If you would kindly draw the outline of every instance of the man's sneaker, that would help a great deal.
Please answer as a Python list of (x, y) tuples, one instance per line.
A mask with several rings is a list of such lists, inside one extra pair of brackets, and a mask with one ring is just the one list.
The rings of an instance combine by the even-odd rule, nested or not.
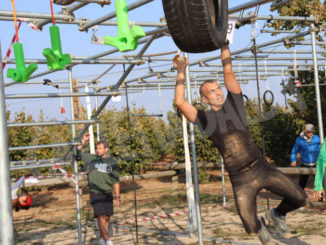
[(287, 226), (285, 221), (285, 217), (283, 216), (277, 216), (275, 213), (275, 209), (271, 209), (266, 211), (265, 216), (269, 221), (275, 228), (276, 232), (281, 236), (285, 238), (287, 237)]
[(106, 242), (104, 238), (100, 238), (98, 242), (98, 245), (106, 245)]
[(108, 245), (113, 245), (113, 241), (112, 243), (111, 239), (108, 240), (107, 239), (105, 244)]
[(261, 244), (266, 245), (272, 245), (276, 244), (274, 243), (271, 235), (265, 226), (265, 223), (263, 218), (262, 217), (260, 221), (261, 227), (261, 228), (259, 232), (258, 231), (257, 235), (261, 242)]

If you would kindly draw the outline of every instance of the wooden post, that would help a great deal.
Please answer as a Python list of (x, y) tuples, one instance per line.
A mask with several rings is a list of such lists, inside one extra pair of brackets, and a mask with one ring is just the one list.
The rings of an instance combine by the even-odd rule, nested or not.
[(172, 176), (172, 195), (176, 195), (178, 192), (178, 178), (179, 180), (178, 176), (178, 172), (176, 175)]
[(80, 185), (79, 187), (79, 194), (81, 198), (80, 204), (80, 208), (82, 211), (83, 205), (82, 197), (83, 191), (81, 187)]
[[(80, 98), (81, 97), (73, 97), (74, 112), (74, 116), (75, 120), (83, 120), (84, 118), (84, 114), (82, 104)], [(73, 84), (73, 92), (75, 93), (79, 92), (78, 84), (79, 86), (78, 80), (74, 79), (72, 80)], [(76, 126), (77, 131), (81, 131), (83, 129), (84, 125), (78, 124)]]

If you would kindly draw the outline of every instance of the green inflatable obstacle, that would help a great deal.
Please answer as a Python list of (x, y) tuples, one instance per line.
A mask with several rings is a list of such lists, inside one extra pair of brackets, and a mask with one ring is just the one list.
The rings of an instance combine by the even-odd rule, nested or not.
[(62, 54), (62, 49), (61, 45), (59, 27), (54, 25), (50, 27), (51, 45), (52, 49), (46, 47), (43, 51), (43, 55), (46, 57), (47, 61), (47, 65), (50, 70), (63, 70), (67, 64), (71, 64), (71, 59), (69, 54)]
[(14, 52), (16, 64), (16, 69), (11, 68), (7, 70), (7, 76), (8, 78), (12, 78), (15, 82), (24, 82), (28, 81), (30, 76), (38, 67), (36, 63), (30, 63), (26, 68), (25, 64), (25, 60), (23, 51), (23, 47), (21, 43), (16, 43), (12, 46), (14, 47)]
[(137, 48), (138, 44), (138, 39), (145, 36), (145, 34), (142, 28), (142, 27), (134, 25), (130, 30), (129, 25), (129, 21), (126, 0), (117, 0), (115, 4), (116, 8), (116, 13), (118, 25), (118, 33), (117, 37), (108, 36), (104, 36), (104, 42), (105, 44), (113, 46), (119, 49), (119, 51), (123, 52), (127, 51), (134, 50)]

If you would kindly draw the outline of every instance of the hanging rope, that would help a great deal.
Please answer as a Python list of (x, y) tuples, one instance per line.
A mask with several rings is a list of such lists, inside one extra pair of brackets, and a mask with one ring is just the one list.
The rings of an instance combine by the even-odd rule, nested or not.
[(301, 83), (299, 79), (297, 68), (296, 54), (296, 50), (294, 50), (294, 68), (293, 66), (294, 72), (294, 83), (296, 87), (301, 86)]
[(216, 73), (216, 80), (218, 84), (219, 82), (219, 77), (218, 72), (219, 70), (217, 68)]
[(200, 104), (201, 100), (200, 102), (200, 94), (198, 94), (197, 78), (197, 76), (195, 73), (194, 78), (194, 94), (195, 102), (196, 104)]
[[(63, 105), (63, 99), (64, 98), (60, 97), (60, 110), (61, 114), (65, 114), (66, 112), (66, 111)], [(59, 90), (59, 93), (61, 93), (61, 88), (59, 85), (59, 89), (58, 87)]]
[(53, 4), (53, 0), (50, 0), (51, 14), (53, 26), (54, 25), (56, 24), (55, 21), (54, 17)]
[(197, 76), (195, 73), (193, 80), (194, 78), (194, 91), (193, 96), (195, 99), (194, 103), (193, 104), (194, 106), (199, 105), (200, 107), (198, 108), (197, 106), (197, 109), (202, 109), (203, 107), (201, 102), (200, 95), (198, 95)]
[(14, 21), (16, 36), (16, 42), (17, 42), (19, 41), (18, 32), (17, 20), (16, 16), (15, 1), (13, 0), (11, 0), (12, 5), (13, 9), (13, 13)]
[[(285, 85), (284, 76), (284, 69), (283, 67), (281, 72), (282, 84), (284, 90), (285, 90)], [(286, 91), (285, 91), (284, 92), (283, 94), (284, 94), (285, 106), (286, 110), (288, 108), (287, 104)]]
[(296, 61), (296, 51), (294, 48), (294, 55), (293, 53), (294, 57), (294, 71), (295, 79), (297, 79), (298, 75), (296, 71), (297, 64)]
[[(243, 94), (242, 95), (243, 100), (246, 108), (247, 107), (249, 106), (249, 99), (247, 95)], [(240, 78), (239, 79), (241, 85), (242, 82), (242, 74), (241, 69), (242, 65), (243, 64), (239, 63), (238, 70)]]
[(158, 87), (159, 100), (160, 104), (160, 111), (162, 115), (163, 113), (163, 106), (162, 102), (161, 89), (161, 85), (159, 82)]
[(265, 78), (266, 82), (266, 89), (269, 90), (271, 90), (269, 88), (268, 77), (267, 62), (267, 58), (265, 58), (264, 61), (265, 75), (266, 80)]
[[(266, 90), (263, 95), (263, 98), (264, 102), (267, 106), (271, 106), (273, 104), (274, 100), (274, 96), (272, 92), (269, 87), (268, 78), (267, 62), (267, 58), (265, 58), (264, 61), (265, 72), (266, 80)], [(270, 99), (267, 99), (268, 95), (270, 96)]]

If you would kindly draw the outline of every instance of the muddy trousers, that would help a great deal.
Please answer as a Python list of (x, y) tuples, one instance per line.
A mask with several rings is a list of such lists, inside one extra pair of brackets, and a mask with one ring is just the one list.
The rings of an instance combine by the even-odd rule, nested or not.
[(268, 163), (265, 159), (261, 157), (250, 164), (250, 167), (244, 169), (244, 170), (236, 172), (229, 171), (235, 199), (235, 204), (245, 229), (248, 234), (257, 233), (260, 229), (260, 224), (257, 215), (257, 208), (256, 197), (261, 189), (266, 189), (284, 198), (276, 209), (276, 211), (281, 215), (285, 215), (289, 212), (298, 209), (306, 204), (307, 196), (302, 188), (277, 169), (272, 165)]

